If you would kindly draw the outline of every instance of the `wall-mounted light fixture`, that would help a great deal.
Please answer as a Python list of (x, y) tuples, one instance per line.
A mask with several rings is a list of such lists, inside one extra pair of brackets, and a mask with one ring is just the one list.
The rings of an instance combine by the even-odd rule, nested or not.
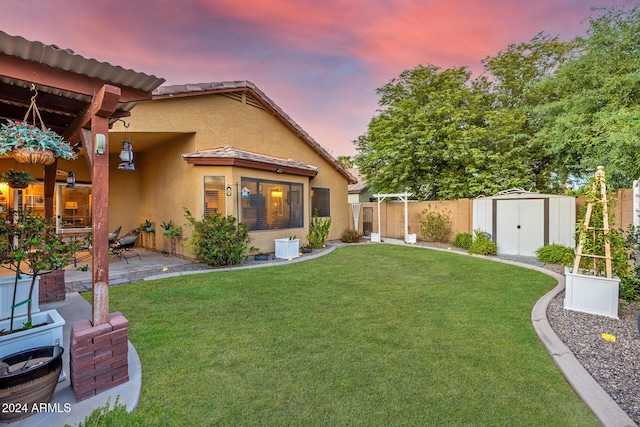
[(66, 179), (66, 188), (68, 188), (72, 189), (76, 188), (76, 184), (75, 175), (73, 172), (69, 172)]
[(276, 173), (283, 173), (283, 169), (281, 168), (277, 168), (276, 171)]
[(227, 196), (231, 196), (232, 194), (232, 188), (231, 186), (227, 186), (226, 189), (226, 194)]
[(106, 136), (103, 134), (99, 133), (95, 135), (94, 147), (96, 155), (102, 155), (105, 153), (106, 149)]
[(132, 171), (136, 169), (133, 163), (133, 153), (132, 146), (133, 142), (129, 141), (122, 141), (123, 146), (119, 157), (123, 161), (118, 166), (118, 170), (130, 170)]

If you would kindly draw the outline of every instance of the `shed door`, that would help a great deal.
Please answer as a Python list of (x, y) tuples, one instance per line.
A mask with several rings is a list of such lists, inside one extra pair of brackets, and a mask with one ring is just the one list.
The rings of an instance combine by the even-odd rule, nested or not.
[(496, 206), (497, 210), (496, 223), (496, 240), (499, 254), (505, 254), (527, 256), (535, 256), (535, 250), (544, 245), (544, 201), (541, 199), (521, 199), (517, 200), (498, 200)]

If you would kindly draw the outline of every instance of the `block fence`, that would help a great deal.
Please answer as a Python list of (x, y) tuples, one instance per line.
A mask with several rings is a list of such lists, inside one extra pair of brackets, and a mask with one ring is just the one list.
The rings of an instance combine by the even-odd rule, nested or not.
[[(420, 214), (425, 209), (449, 212), (453, 223), (452, 232), (450, 236), (451, 241), (456, 233), (473, 233), (473, 199), (463, 199), (440, 201), (409, 201), (408, 206), (409, 233), (416, 233), (420, 240)], [(378, 230), (377, 213), (378, 206), (377, 202), (361, 202), (358, 229), (360, 233), (364, 231), (364, 219), (368, 217), (371, 221), (371, 231), (386, 237), (404, 239), (404, 203), (400, 201), (383, 201), (380, 205), (381, 231)], [(612, 197), (615, 201), (615, 227), (626, 231), (633, 222), (634, 211), (633, 202), (633, 189), (619, 189)], [(582, 207), (585, 203), (585, 196), (576, 197), (576, 217), (580, 216)], [(349, 212), (349, 227), (353, 228), (354, 224), (351, 212)], [(365, 213), (365, 208), (370, 211)]]
[(109, 322), (94, 327), (89, 320), (78, 321), (72, 325), (70, 341), (70, 373), (71, 383), (77, 402), (89, 398), (123, 383), (129, 381), (128, 368), (128, 321), (119, 311), (109, 314)]

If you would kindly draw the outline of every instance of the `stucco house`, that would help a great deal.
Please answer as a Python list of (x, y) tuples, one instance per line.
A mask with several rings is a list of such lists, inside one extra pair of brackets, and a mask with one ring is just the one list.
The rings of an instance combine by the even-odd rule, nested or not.
[[(332, 223), (329, 239), (338, 239), (348, 224), (350, 212), (347, 202), (348, 185), (356, 181), (337, 161), (262, 91), (249, 81), (233, 81), (190, 85), (162, 86), (154, 91), (152, 100), (140, 102), (125, 120), (114, 123), (109, 139), (112, 145), (124, 140), (133, 142), (135, 170), (115, 170), (111, 177), (110, 224), (112, 228), (122, 225), (124, 230), (138, 226), (144, 219), (150, 219), (158, 229), (161, 222), (171, 220), (178, 224), (185, 225), (183, 208), (188, 208), (197, 219), (214, 210), (237, 218), (250, 227), (251, 245), (266, 251), (274, 251), (274, 239), (296, 235), (305, 243), (311, 217), (315, 211), (322, 217), (331, 217)], [(160, 248), (163, 243), (161, 233), (154, 233), (155, 247)]]
[(370, 191), (367, 183), (365, 178), (361, 175), (358, 168), (350, 168), (346, 170), (356, 179), (356, 183), (349, 184), (348, 189), (348, 203), (352, 204), (353, 203), (372, 202), (377, 200)]

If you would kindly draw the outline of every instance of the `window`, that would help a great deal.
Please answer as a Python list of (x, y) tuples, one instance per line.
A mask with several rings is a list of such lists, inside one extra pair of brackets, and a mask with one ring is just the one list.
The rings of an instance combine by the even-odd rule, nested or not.
[(204, 215), (210, 214), (216, 211), (226, 216), (225, 182), (225, 176), (204, 176)]
[(57, 228), (62, 230), (73, 229), (88, 229), (92, 227), (92, 187), (89, 185), (76, 184), (76, 189), (66, 188), (66, 184), (57, 184), (56, 189), (56, 203), (55, 205)]
[(241, 178), (241, 222), (249, 226), (249, 230), (261, 230), (295, 228), (303, 226), (303, 185), (295, 183), (270, 181), (247, 178)]
[(311, 211), (314, 216), (316, 212), (319, 217), (330, 217), (330, 189), (326, 188), (312, 188), (311, 195)]

